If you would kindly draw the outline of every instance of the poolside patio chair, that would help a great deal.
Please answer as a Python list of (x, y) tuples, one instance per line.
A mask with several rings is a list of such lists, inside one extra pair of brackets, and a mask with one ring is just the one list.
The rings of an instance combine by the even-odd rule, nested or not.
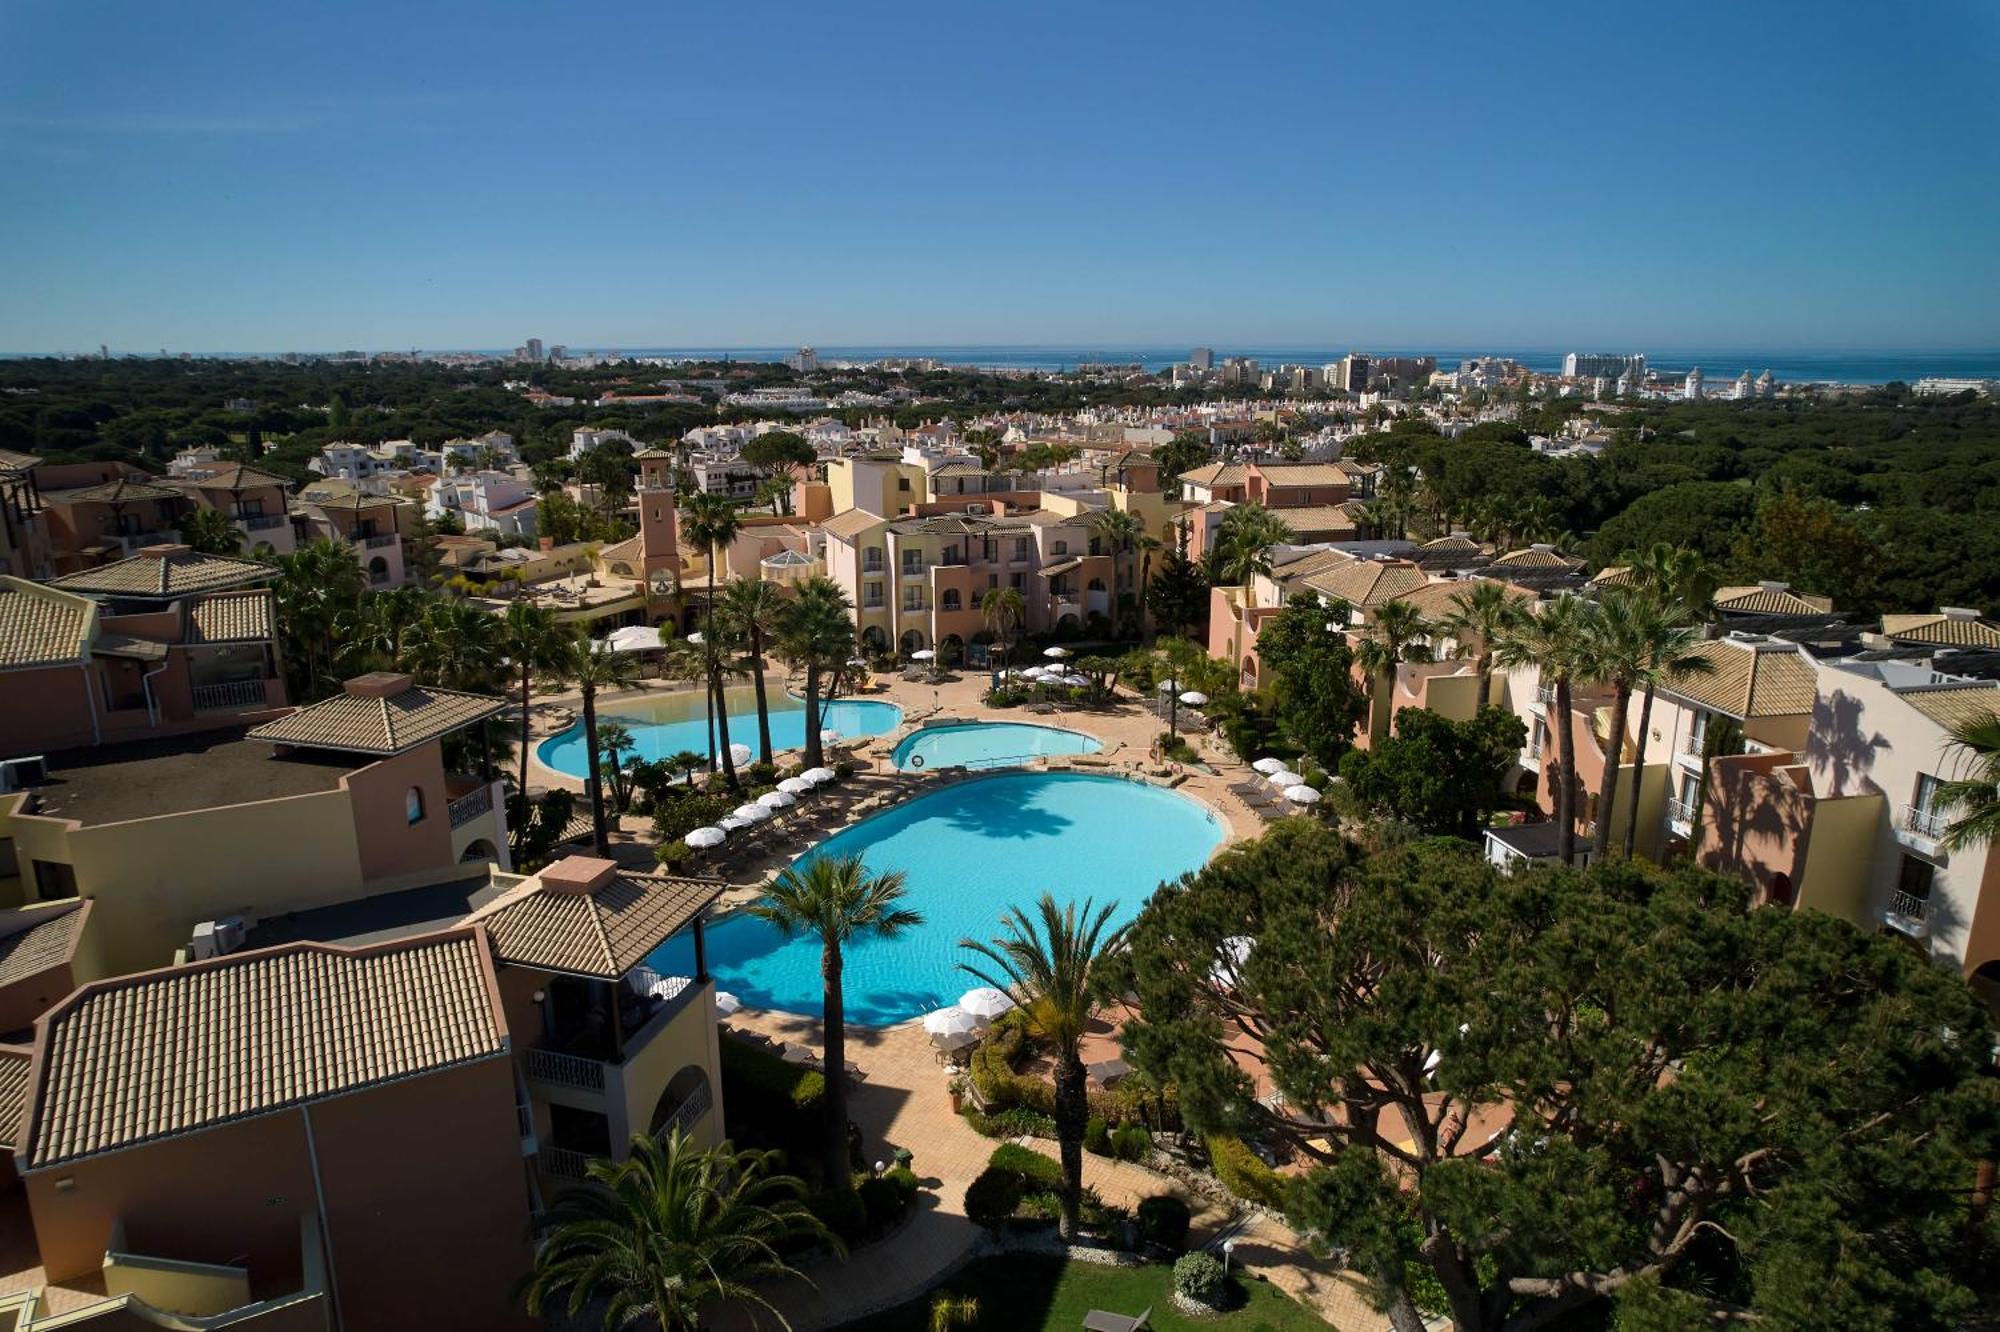
[(1087, 1313), (1081, 1325), (1086, 1332), (1142, 1332), (1147, 1328), (1151, 1310), (1150, 1305), (1135, 1317), (1093, 1309)]

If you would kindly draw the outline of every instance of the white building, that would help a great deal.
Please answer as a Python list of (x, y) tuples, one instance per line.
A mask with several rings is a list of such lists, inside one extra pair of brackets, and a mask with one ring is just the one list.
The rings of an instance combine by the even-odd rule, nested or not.
[(1698, 366), (1691, 369), (1686, 378), (1683, 391), (1684, 399), (1691, 401), (1699, 401), (1704, 397), (1703, 378), (1702, 372)]
[(494, 471), (476, 471), (440, 478), (432, 489), (425, 511), (435, 519), (450, 513), (457, 515), (466, 531), (483, 531), (532, 537), (536, 534), (538, 503), (528, 484), (508, 474)]
[(635, 453), (643, 446), (628, 433), (619, 429), (596, 429), (580, 427), (573, 431), (571, 444), (567, 457), (572, 460), (579, 459), (603, 444), (619, 441), (629, 444)]
[(817, 372), (819, 368), (819, 362), (815, 349), (810, 346), (801, 346), (786, 363), (795, 371), (801, 374), (809, 374)]
[(1733, 398), (1737, 400), (1748, 400), (1755, 396), (1755, 385), (1750, 373), (1746, 370), (1739, 375), (1735, 383)]

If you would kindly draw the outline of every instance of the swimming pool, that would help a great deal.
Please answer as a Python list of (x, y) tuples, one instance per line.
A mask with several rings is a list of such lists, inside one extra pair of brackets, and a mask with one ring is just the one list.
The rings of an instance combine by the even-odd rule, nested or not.
[(892, 759), (898, 769), (962, 766), (1002, 766), (1037, 756), (1094, 753), (1102, 748), (1100, 741), (1079, 732), (1056, 727), (1024, 723), (1006, 722), (998, 723), (958, 723), (927, 727), (913, 733), (898, 744)]
[[(599, 721), (617, 720), (631, 731), (638, 758), (654, 761), (685, 751), (707, 754), (709, 722), (706, 693), (690, 689), (651, 699), (622, 702), (599, 710)], [(841, 699), (822, 707), (825, 727), (847, 737), (883, 735), (900, 725), (903, 713), (897, 705), (869, 700)], [(580, 780), (587, 776), (587, 742), (580, 718), (572, 727), (539, 743), (536, 753), (542, 765)], [(773, 748), (796, 749), (805, 743), (804, 702), (774, 686), (767, 693)], [(758, 741), (754, 689), (736, 686), (726, 692), (731, 741), (756, 749)]]
[[(972, 956), (958, 946), (960, 938), (993, 938), (1003, 908), (1029, 907), (1047, 890), (1060, 900), (1115, 902), (1114, 923), (1131, 921), (1160, 883), (1203, 865), (1224, 836), (1223, 824), (1201, 804), (1173, 792), (1120, 778), (1074, 773), (1022, 773), (985, 777), (926, 794), (837, 833), (805, 856), (861, 854), (871, 872), (902, 870), (908, 878), (906, 905), (922, 913), (926, 923), (895, 940), (852, 941), (843, 949), (846, 1014), (849, 1022), (884, 1026), (945, 1005), (980, 982), (957, 968)], [(819, 943), (803, 937), (787, 941), (764, 922), (742, 914), (726, 917), (706, 930), (708, 961), (718, 985), (751, 1006), (819, 1016), (822, 1006)], [(692, 975), (692, 943), (682, 934), (658, 950), (649, 963), (663, 974)]]

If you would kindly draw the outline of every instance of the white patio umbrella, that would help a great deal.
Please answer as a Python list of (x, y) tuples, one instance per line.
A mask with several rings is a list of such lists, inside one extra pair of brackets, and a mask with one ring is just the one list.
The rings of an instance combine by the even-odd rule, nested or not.
[(1046, 675), (1046, 668), (1039, 666), (1031, 666), (1016, 672), (1017, 677), (1025, 679), (1038, 679)]
[(705, 639), (700, 631), (692, 631), (686, 636), (686, 641), (697, 646), (704, 644)]
[(1288, 771), (1282, 771), (1268, 775), (1267, 780), (1269, 784), (1280, 791), (1303, 784), (1304, 778), (1299, 774)]
[(1209, 974), (1212, 982), (1220, 986), (1234, 986), (1239, 971), (1254, 949), (1255, 940), (1250, 936), (1231, 936), (1223, 939), (1218, 946), (1218, 959), (1212, 966)]
[(995, 987), (981, 986), (968, 991), (960, 997), (957, 1007), (976, 1019), (983, 1025), (996, 1019), (1017, 1006), (1014, 1000), (1003, 991)]
[(808, 769), (802, 773), (800, 779), (815, 785), (822, 784), (835, 779), (837, 775), (833, 769), (822, 766)]
[(1062, 676), (1062, 683), (1071, 687), (1081, 687), (1088, 686), (1091, 682), (1090, 677), (1079, 673), (1072, 673)]
[(1206, 704), (1209, 700), (1207, 695), (1199, 691), (1189, 690), (1179, 694), (1179, 700), (1182, 704), (1192, 707), (1198, 708)]
[(1170, 695), (1179, 691), (1180, 687), (1179, 682), (1170, 678), (1160, 681), (1156, 686), (1156, 691), (1164, 695)]
[(1283, 792), (1284, 798), (1291, 803), (1308, 806), (1318, 803), (1322, 798), (1321, 793), (1308, 785), (1299, 784), (1286, 788)]
[(739, 1011), (742, 1006), (740, 999), (730, 992), (718, 991), (715, 995), (715, 1006), (719, 1017), (728, 1017)]
[(822, 744), (834, 744), (842, 737), (838, 731), (830, 729), (823, 729), (820, 733), (820, 737)]
[(1273, 757), (1266, 757), (1256, 760), (1251, 766), (1256, 772), (1266, 775), (1286, 770), (1287, 766), (1283, 760)]
[(755, 823), (763, 821), (771, 817), (772, 811), (768, 808), (752, 801), (736, 808), (731, 816), (743, 820), (747, 823)]
[(733, 742), (730, 746), (730, 754), (734, 763), (741, 764), (748, 764), (754, 756), (754, 752), (749, 745)]
[(866, 667), (871, 663), (865, 658), (857, 656), (849, 659), (846, 664), (850, 667), (855, 667), (857, 668)]
[(954, 1050), (973, 1043), (977, 1038), (979, 1023), (972, 1015), (956, 1007), (946, 1007), (925, 1015), (922, 1026), (935, 1045), (946, 1050)]
[(716, 826), (726, 832), (734, 832), (749, 826), (750, 821), (730, 815), (719, 820)]
[(797, 805), (797, 798), (794, 794), (781, 790), (775, 790), (758, 797), (758, 803), (768, 809), (775, 810)]
[(934, 651), (930, 649), (921, 649), (910, 654), (912, 660), (928, 662), (934, 660), (936, 655)]
[(665, 646), (659, 629), (651, 626), (631, 625), (614, 630), (607, 639), (610, 650), (618, 652), (634, 652), (660, 649)]
[(1067, 658), (1070, 654), (1068, 650), (1058, 646), (1052, 646), (1044, 650), (1042, 655), (1046, 658), (1059, 661)]
[(794, 777), (785, 779), (778, 783), (778, 790), (797, 796), (804, 795), (812, 789), (813, 783), (800, 777)]
[(726, 830), (715, 826), (703, 826), (688, 832), (683, 839), (685, 844), (695, 849), (708, 849), (722, 844), (726, 839)]

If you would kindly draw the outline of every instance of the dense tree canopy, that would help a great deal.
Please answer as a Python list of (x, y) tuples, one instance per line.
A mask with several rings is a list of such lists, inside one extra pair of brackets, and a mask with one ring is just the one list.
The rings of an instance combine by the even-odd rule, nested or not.
[(1353, 656), (1344, 631), (1350, 608), (1343, 602), (1326, 603), (1311, 591), (1298, 596), (1259, 630), (1258, 654), (1267, 671), (1281, 731), (1329, 773), (1337, 769), (1366, 706), (1352, 675)]
[[(1157, 895), (1133, 927), (1125, 975), (1143, 1015), (1125, 1030), (1137, 1066), (1178, 1086), (1184, 1115), (1199, 1129), (1235, 1131), (1311, 1164), (1288, 1194), (1292, 1222), (1344, 1248), (1402, 1332), (1415, 1332), (1419, 1297), (1443, 1306), (1463, 1332), (1599, 1325), (1615, 1309), (1622, 1328), (1693, 1329), (1728, 1311), (1779, 1329), (1940, 1329), (1958, 1326), (1994, 1298), (1993, 1225), (1973, 1208), (1974, 1162), (1996, 1149), (1996, 1081), (1987, 1075), (1993, 1036), (1983, 1007), (1959, 978), (1895, 943), (1814, 911), (1748, 910), (1742, 883), (1691, 869), (1667, 874), (1629, 862), (1501, 878), (1462, 842), (1426, 842), (1368, 858), (1315, 820), (1288, 819)], [(1224, 942), (1247, 936), (1255, 947), (1241, 959)]]
[(1408, 824), (1425, 832), (1475, 838), (1480, 821), (1501, 803), (1501, 780), (1511, 770), (1526, 741), (1526, 729), (1519, 716), (1504, 707), (1486, 707), (1473, 719), (1457, 722), (1427, 708), (1403, 708), (1395, 714), (1394, 733), (1380, 738), (1367, 750), (1351, 750), (1341, 760), (1339, 770), (1351, 798), (1372, 815)]

